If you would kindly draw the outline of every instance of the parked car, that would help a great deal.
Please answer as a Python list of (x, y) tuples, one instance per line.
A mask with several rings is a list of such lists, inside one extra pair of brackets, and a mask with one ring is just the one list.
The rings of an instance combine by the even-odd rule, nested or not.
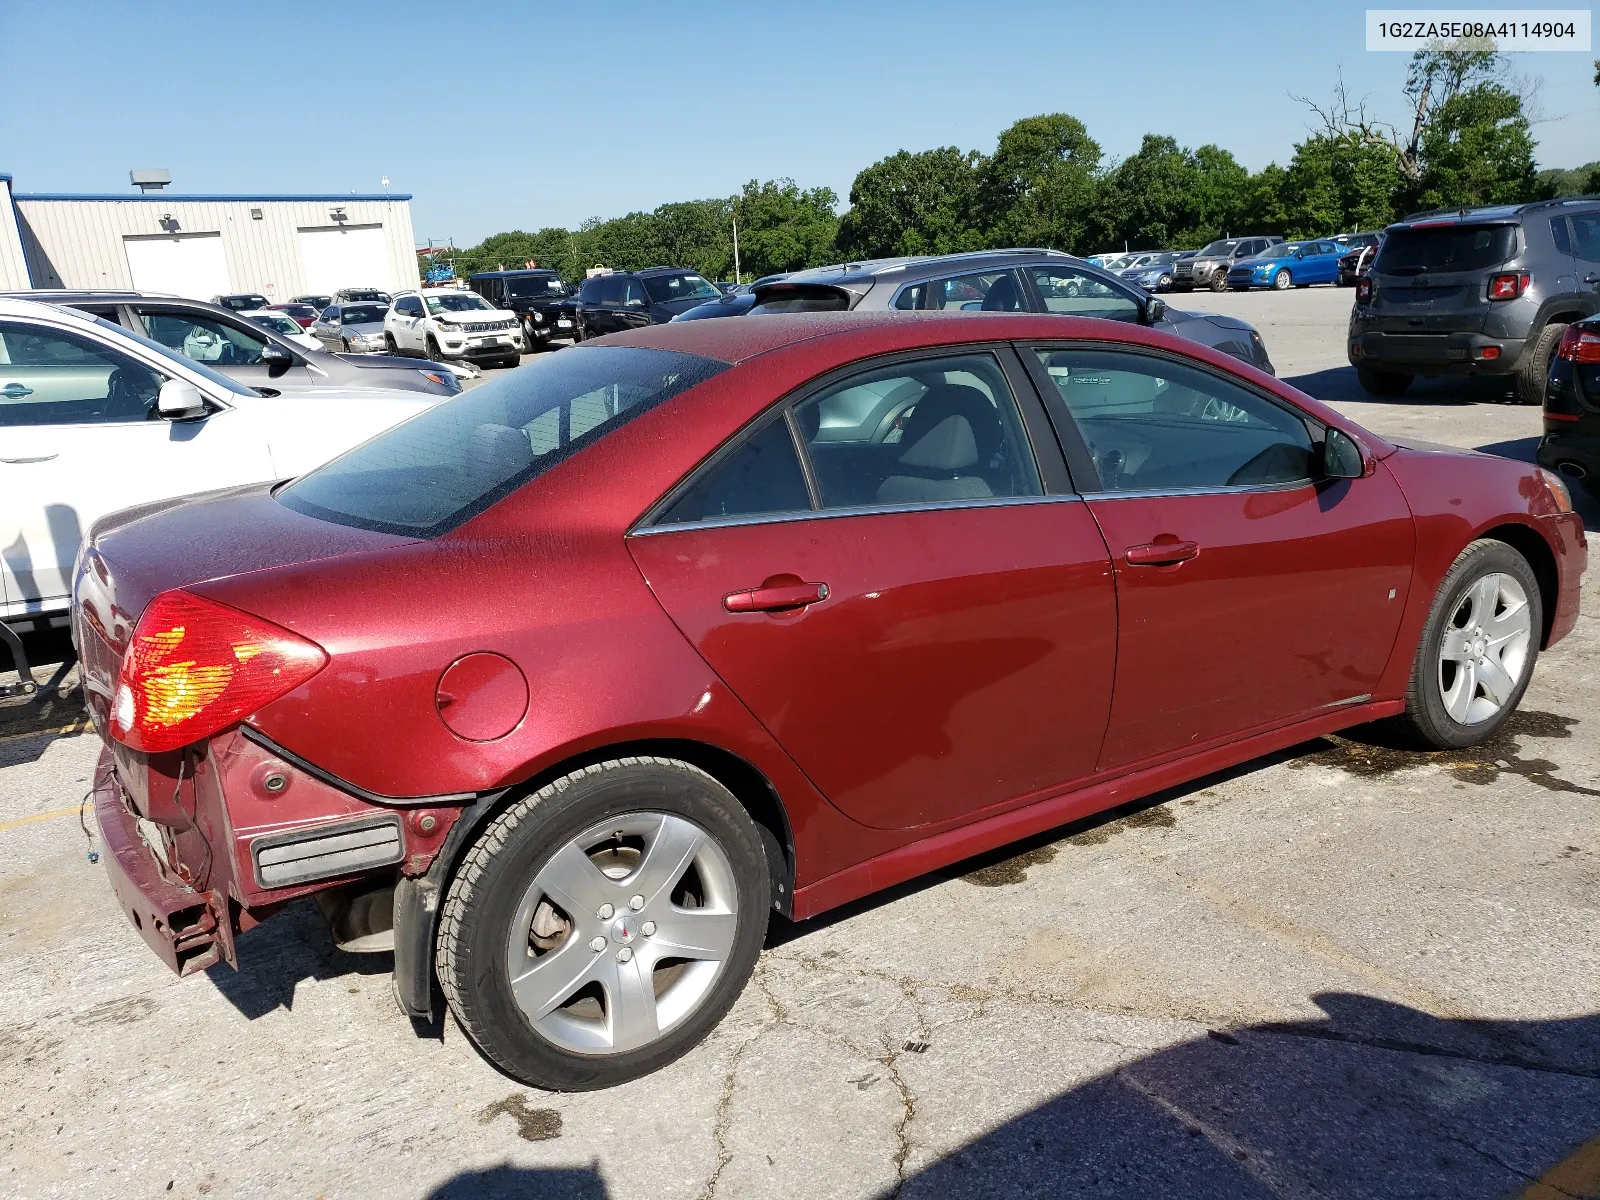
[(1367, 273), (1381, 245), (1381, 236), (1374, 242), (1349, 250), (1339, 258), (1337, 286), (1355, 286), (1357, 280)]
[(1336, 243), (1345, 251), (1355, 251), (1365, 247), (1376, 248), (1382, 237), (1381, 231), (1360, 232), (1337, 234), (1327, 239)]
[(1278, 242), (1252, 257), (1235, 260), (1226, 275), (1227, 285), (1234, 290), (1247, 290), (1258, 287), (1268, 287), (1281, 290), (1321, 283), (1336, 283), (1341, 249), (1332, 239), (1296, 242)]
[(1237, 261), (1255, 256), (1284, 240), (1280, 235), (1220, 239), (1207, 244), (1196, 255), (1175, 264), (1173, 290), (1186, 291), (1203, 286), (1219, 292), (1226, 289), (1228, 271)]
[(148, 338), (70, 308), (0, 297), (0, 616), (10, 620), (67, 610), (71, 567), (83, 533), (106, 513), (198, 491), (293, 477), (437, 403), (441, 397), (372, 388), (324, 387), (266, 395)]
[(91, 787), (116, 905), (156, 954), (182, 975), (253, 952), (235, 934), (312, 893), (341, 945), (393, 950), (395, 996), (411, 1015), (439, 1018), (438, 989), (460, 1028), (499, 1069), (531, 1087), (601, 1088), (658, 1070), (707, 1036), (747, 984), (774, 910), (796, 922), (1012, 841), (1340, 729), (1380, 720), (1418, 746), (1457, 750), (1493, 740), (1519, 705), (1540, 653), (1574, 628), (1587, 546), (1561, 478), (1533, 465), (1465, 450), (1403, 448), (1237, 360), (1133, 324), (1019, 313), (899, 321), (854, 314), (636, 329), (536, 361), (422, 415), (284, 487), (251, 487), (144, 509), (97, 524), (77, 574), (73, 626), (102, 755)]
[(331, 304), (310, 327), (310, 332), (322, 349), (350, 353), (399, 353), (387, 337), (386, 322), (389, 306), (374, 301)]
[(699, 304), (672, 317), (672, 321), (677, 322), (747, 315), (756, 303), (755, 289), (788, 277), (786, 273), (776, 273), (756, 280), (749, 284), (743, 285), (716, 299)]
[(1031, 311), (1086, 316), (1148, 326), (1221, 350), (1272, 374), (1273, 366), (1257, 330), (1235, 317), (1178, 311), (1114, 274), (1057, 251), (1017, 249), (851, 263), (796, 272), (770, 284), (756, 286), (750, 315), (807, 311), (870, 311), (959, 310), (991, 312)]
[(1506, 377), (1522, 404), (1542, 403), (1552, 360), (1568, 325), (1600, 312), (1600, 199), (1582, 197), (1527, 204), (1422, 214), (1390, 226), (1369, 272), (1357, 284), (1348, 337), (1348, 357), (1366, 391), (1381, 396), (1401, 395), (1417, 375)]
[(260, 327), (276, 333), (288, 341), (307, 349), (322, 350), (323, 346), (316, 338), (306, 332), (294, 318), (285, 313), (273, 310), (241, 311), (240, 316)]
[(579, 288), (576, 303), (579, 339), (587, 339), (626, 329), (667, 322), (677, 315), (707, 302), (719, 300), (723, 295), (714, 285), (696, 272), (674, 267), (652, 267), (633, 272), (615, 272), (590, 278)]
[(291, 298), (291, 303), (310, 305), (318, 314), (333, 302), (333, 296), (325, 294), (308, 294)]
[(40, 290), (0, 294), (66, 306), (112, 321), (140, 336), (147, 336), (248, 386), (277, 391), (328, 387), (377, 387), (452, 396), (461, 389), (457, 376), (438, 363), (386, 356), (344, 356), (309, 350), (279, 334), (248, 321), (239, 313), (203, 302), (125, 292), (77, 292)]
[(1165, 293), (1172, 289), (1175, 267), (1178, 261), (1185, 256), (1185, 252), (1169, 251), (1146, 256), (1132, 265), (1118, 270), (1120, 276), (1149, 292)]
[(390, 352), (419, 352), (431, 359), (467, 359), (475, 361), (499, 361), (503, 366), (517, 367), (524, 345), (520, 320), (515, 312), (496, 308), (473, 291), (452, 289), (431, 289), (424, 292), (405, 292), (396, 297), (384, 317), (384, 329)]
[(1544, 403), (1544, 435), (1537, 453), (1539, 463), (1581, 484), (1592, 495), (1600, 499), (1600, 317), (1591, 317), (1568, 325), (1551, 363)]
[(575, 337), (576, 323), (569, 302), (575, 293), (554, 270), (533, 270), (481, 272), (469, 275), (468, 286), (495, 307), (516, 313), (521, 321), (526, 346), (530, 350), (546, 347), (552, 339)]
[(372, 288), (350, 288), (337, 291), (332, 299), (336, 302), (359, 302), (388, 304), (392, 302), (393, 297), (388, 293)]
[(235, 312), (256, 311), (268, 308), (271, 302), (267, 297), (253, 293), (239, 293), (212, 297), (212, 303)]
[(290, 302), (282, 304), (276, 304), (269, 306), (269, 311), (281, 312), (291, 317), (305, 330), (315, 321), (321, 310), (307, 303)]

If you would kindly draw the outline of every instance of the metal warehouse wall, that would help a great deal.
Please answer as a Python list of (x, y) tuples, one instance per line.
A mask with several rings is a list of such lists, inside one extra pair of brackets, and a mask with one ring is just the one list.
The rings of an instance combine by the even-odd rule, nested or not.
[[(299, 231), (383, 225), (394, 283), (399, 289), (420, 285), (407, 196), (200, 197), (156, 194), (133, 196), (70, 196), (19, 194), (14, 197), (22, 243), (34, 288), (127, 289), (134, 285), (123, 241), (126, 236), (220, 233), (232, 291), (258, 291), (279, 302), (307, 290), (300, 250)], [(350, 280), (344, 286), (384, 286), (381, 280)], [(342, 207), (346, 220), (334, 221), (330, 212)], [(4, 278), (4, 248), (0, 245), (0, 279)], [(162, 224), (168, 216), (175, 225)]]
[(23, 290), (30, 286), (27, 269), (11, 195), (11, 182), (9, 176), (0, 175), (0, 290)]

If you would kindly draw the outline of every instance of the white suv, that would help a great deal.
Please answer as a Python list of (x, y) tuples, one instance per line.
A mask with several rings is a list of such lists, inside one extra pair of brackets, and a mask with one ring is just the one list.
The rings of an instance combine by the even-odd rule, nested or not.
[(513, 367), (519, 364), (524, 345), (519, 317), (514, 312), (498, 309), (474, 292), (454, 289), (433, 289), (396, 295), (384, 319), (385, 337), (392, 352), (415, 352), (438, 362), (451, 359), (498, 360)]

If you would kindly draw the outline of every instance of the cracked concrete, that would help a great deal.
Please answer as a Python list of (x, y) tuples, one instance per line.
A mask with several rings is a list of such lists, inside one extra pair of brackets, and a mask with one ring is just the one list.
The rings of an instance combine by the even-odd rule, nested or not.
[[(241, 939), (242, 970), (173, 979), (121, 918), (71, 816), (33, 820), (76, 804), (95, 754), (90, 738), (43, 733), (0, 742), (0, 1196), (520, 1196), (668, 1200), (1114, 1196), (1210, 1198), (1576, 1197), (1600, 1190), (1600, 835), (1600, 638), (1598, 570), (1576, 635), (1543, 660), (1524, 707), (1534, 715), (1486, 765), (1462, 756), (1393, 762), (1321, 741), (1162, 797), (1156, 805), (1014, 846), (803, 926), (777, 926), (750, 985), (707, 1042), (658, 1075), (606, 1092), (547, 1096), (514, 1085), (480, 1058), (450, 1021), (430, 1040), (394, 1014), (385, 957), (339, 955), (308, 906), (297, 906)], [(1262, 326), (1276, 362), (1376, 428), (1515, 451), (1538, 432), (1536, 412), (1485, 403), (1457, 404), (1442, 384), (1395, 404), (1358, 399), (1336, 360), (1346, 293), (1316, 290), (1284, 296), (1196, 296), (1188, 306), (1238, 312)]]

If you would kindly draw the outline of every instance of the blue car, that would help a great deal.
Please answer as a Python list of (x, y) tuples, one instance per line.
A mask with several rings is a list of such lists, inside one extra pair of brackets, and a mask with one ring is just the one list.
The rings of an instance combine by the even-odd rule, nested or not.
[(1307, 286), (1317, 283), (1337, 283), (1338, 261), (1345, 249), (1332, 240), (1307, 241), (1278, 243), (1256, 256), (1238, 261), (1227, 272), (1227, 286), (1235, 290), (1245, 290), (1256, 287), (1269, 287), (1280, 290), (1295, 286)]

